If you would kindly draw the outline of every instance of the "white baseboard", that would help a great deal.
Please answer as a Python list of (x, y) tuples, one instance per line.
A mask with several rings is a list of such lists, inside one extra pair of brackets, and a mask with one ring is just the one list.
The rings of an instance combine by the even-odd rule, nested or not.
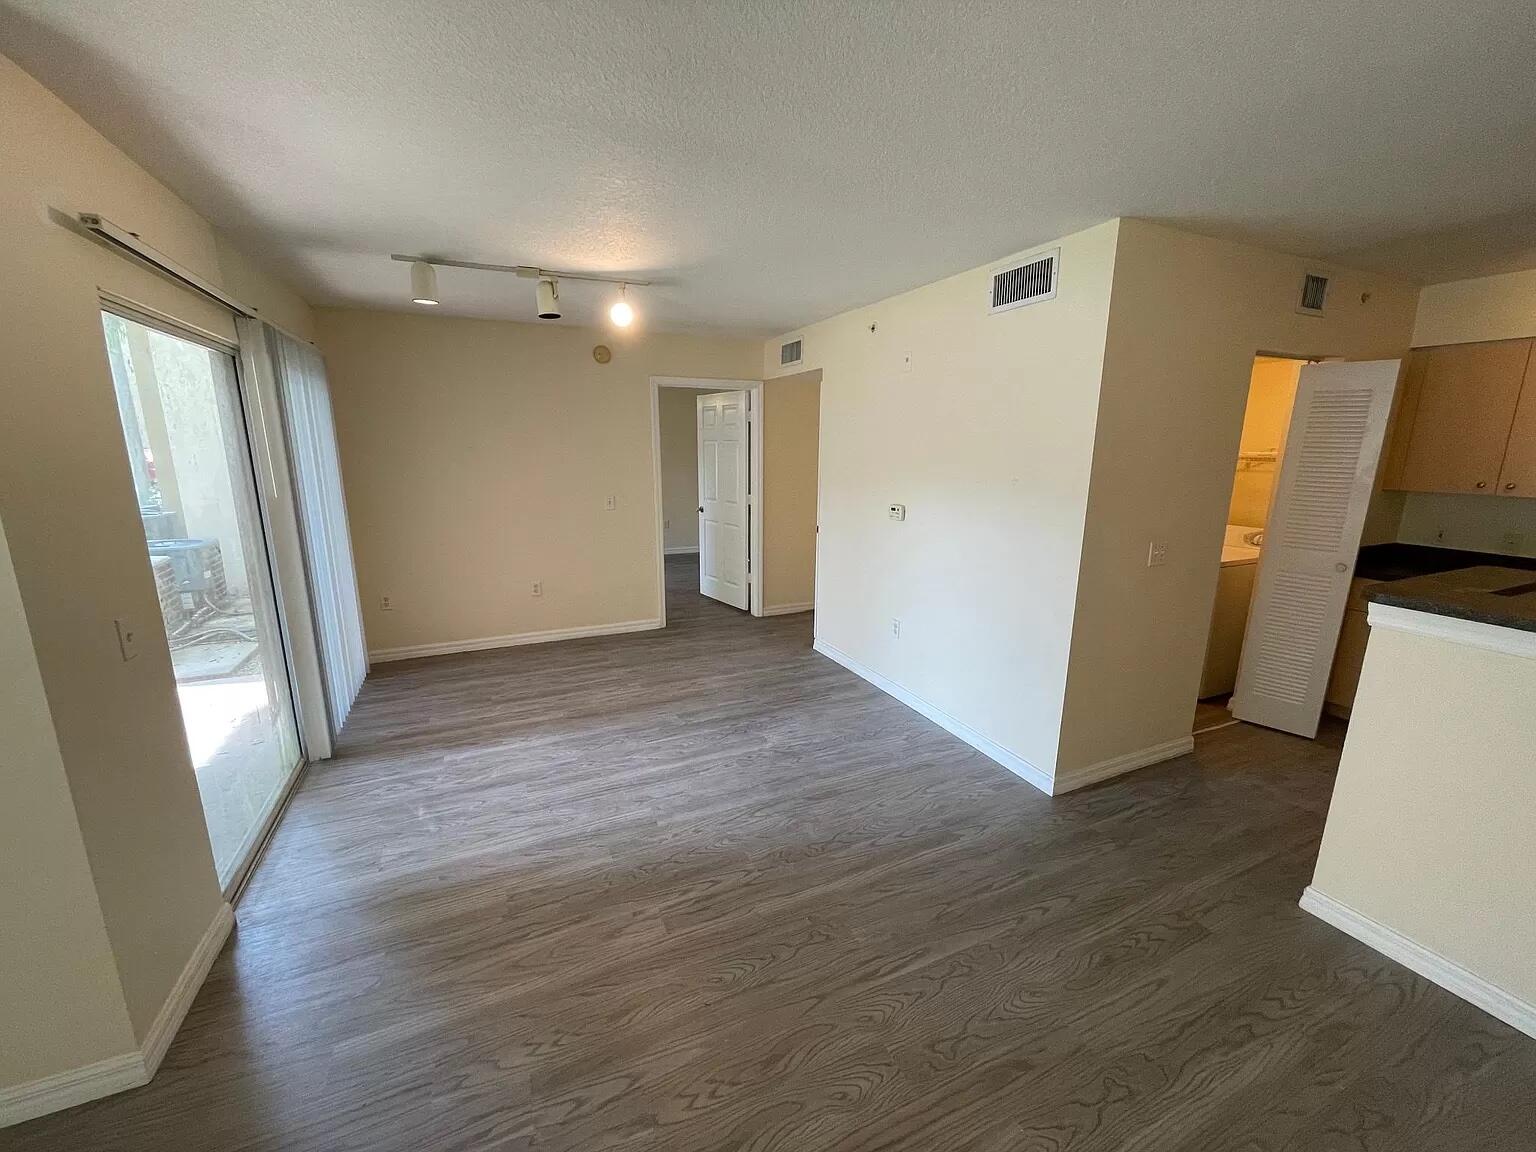
[(684, 546), (668, 547), (664, 549), (664, 554), (668, 556), (677, 555), (697, 555), (700, 547), (696, 546)]
[(141, 1086), (148, 1082), (141, 1053), (133, 1051), (0, 1091), (0, 1129), (85, 1103), (118, 1092)]
[(1419, 944), (1408, 937), (1309, 886), (1302, 895), (1300, 905), (1302, 909), (1527, 1035), (1536, 1038), (1536, 1006), (1503, 989), (1447, 958)]
[(509, 647), (574, 639), (623, 634), (657, 629), (663, 626), (657, 618), (583, 627), (432, 643), (374, 650), (369, 653), (370, 662), (389, 662), (431, 656), (480, 651)]
[(812, 645), (814, 649), (917, 712), (1043, 792), (1049, 794), (1053, 791), (1051, 775), (928, 702), (901, 685), (868, 668), (830, 644), (817, 638)]
[(141, 1046), (147, 1082), (155, 1074), (171, 1042), (189, 1010), (209, 971), (228, 938), (235, 922), (232, 906), (226, 902), (221, 904), (218, 912), (191, 955), (172, 990), (146, 1034)]
[(806, 603), (765, 606), (760, 613), (763, 617), (790, 614), (795, 614), (814, 610), (814, 602), (806, 602)]
[(0, 1129), (149, 1083), (157, 1069), (235, 923), (231, 905), (222, 903), (207, 931), (203, 935), (149, 1029), (139, 1049), (0, 1091)]
[(1059, 795), (1070, 791), (1189, 753), (1194, 747), (1194, 735), (1186, 735), (1178, 738), (1094, 763), (1081, 768), (1064, 771), (1058, 769), (1054, 777), (1053, 794)]

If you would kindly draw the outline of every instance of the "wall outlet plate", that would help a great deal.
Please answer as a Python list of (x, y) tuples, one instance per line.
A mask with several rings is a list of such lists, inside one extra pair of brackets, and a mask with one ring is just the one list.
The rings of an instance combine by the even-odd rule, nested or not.
[(906, 512), (904, 504), (893, 503), (888, 506), (888, 518), (894, 521), (904, 521)]
[(535, 597), (541, 597), (543, 594), (542, 581), (533, 581), (531, 587), (531, 595)]
[(616, 509), (616, 496), (610, 495), (605, 498), (605, 510), (611, 511)]
[(1168, 546), (1165, 541), (1154, 540), (1149, 543), (1147, 559), (1147, 567), (1161, 566), (1167, 564)]
[(379, 607), (381, 611), (390, 611), (394, 610), (394, 604), (391, 596), (387, 595), (381, 595), (379, 603)]
[(901, 635), (901, 620), (894, 617), (891, 621), (891, 629), (893, 638), (900, 640)]

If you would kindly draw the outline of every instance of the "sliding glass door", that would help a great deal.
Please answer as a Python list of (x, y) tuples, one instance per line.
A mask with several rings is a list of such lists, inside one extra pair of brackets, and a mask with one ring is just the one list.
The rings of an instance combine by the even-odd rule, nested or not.
[(234, 353), (106, 310), (103, 321), (116, 396), (163, 621), (171, 651), (189, 749), (221, 884), (228, 890), (240, 879), (300, 764), (301, 754)]

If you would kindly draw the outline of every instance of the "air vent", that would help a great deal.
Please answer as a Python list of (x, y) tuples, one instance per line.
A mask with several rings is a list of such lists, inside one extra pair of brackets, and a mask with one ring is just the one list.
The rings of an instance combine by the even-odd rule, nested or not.
[(788, 366), (800, 363), (803, 357), (803, 338), (797, 338), (781, 345), (780, 360), (781, 366)]
[(1297, 308), (1298, 313), (1312, 315), (1323, 315), (1329, 282), (1329, 277), (1308, 271), (1304, 276)]
[(1056, 294), (1060, 252), (1060, 248), (1031, 257), (1027, 262), (994, 271), (992, 278), (990, 311), (995, 313), (1054, 298)]

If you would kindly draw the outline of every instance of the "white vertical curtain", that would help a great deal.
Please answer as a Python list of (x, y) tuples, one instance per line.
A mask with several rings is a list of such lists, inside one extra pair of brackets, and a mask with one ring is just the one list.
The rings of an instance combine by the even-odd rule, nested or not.
[(316, 349), (264, 324), (269, 354), (278, 386), (323, 677), (332, 734), (340, 731), (369, 669), (330, 398), (323, 360)]

